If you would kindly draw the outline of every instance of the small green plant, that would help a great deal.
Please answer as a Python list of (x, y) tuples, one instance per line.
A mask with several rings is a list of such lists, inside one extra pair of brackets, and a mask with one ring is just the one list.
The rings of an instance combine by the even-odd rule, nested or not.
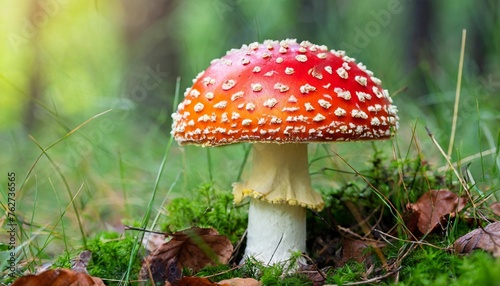
[(201, 227), (211, 227), (217, 230), (221, 235), (225, 235), (233, 242), (239, 241), (244, 232), (246, 227), (247, 217), (246, 211), (241, 207), (234, 205), (231, 192), (217, 190), (210, 183), (201, 185), (198, 189), (192, 191), (192, 196), (176, 198), (169, 202), (166, 207), (166, 215), (162, 224), (162, 230), (170, 233), (194, 226)]
[(330, 271), (327, 274), (326, 284), (336, 284), (341, 285), (347, 282), (360, 281), (363, 277), (366, 272), (365, 266), (361, 263), (355, 261), (351, 261), (343, 265), (345, 266)]
[[(101, 232), (88, 241), (88, 249), (93, 254), (87, 266), (87, 270), (90, 275), (101, 278), (104, 280), (108, 279), (107, 285), (118, 285), (117, 281), (121, 281), (128, 268), (130, 253), (133, 247), (136, 242), (136, 238), (131, 235), (124, 235), (114, 232)], [(66, 268), (71, 269), (73, 259), (78, 256), (78, 252), (72, 253), (67, 252), (57, 258), (51, 268)], [(131, 277), (137, 277), (141, 266), (141, 260), (138, 256), (134, 262), (131, 271)]]
[(439, 249), (426, 247), (417, 247), (408, 257), (405, 261), (404, 266), (401, 270), (399, 280), (401, 281), (396, 285), (435, 285), (440, 286), (457, 285), (500, 285), (500, 273), (494, 269), (500, 269), (500, 261), (494, 259), (491, 255), (481, 251), (475, 252), (467, 256), (456, 256)]
[(52, 264), (52, 268), (65, 268), (70, 269), (71, 267), (71, 261), (72, 257), (76, 256), (78, 254), (76, 253), (75, 252), (73, 256), (70, 252), (65, 252), (65, 253), (56, 258), (55, 262)]
[(265, 266), (263, 263), (252, 258), (245, 259), (244, 263), (232, 268), (228, 265), (208, 266), (204, 268), (196, 274), (196, 276), (203, 277), (208, 277), (213, 281), (217, 282), (226, 279), (230, 279), (235, 277), (246, 278), (252, 278), (258, 280), (264, 285), (313, 285), (313, 282), (303, 274), (297, 273), (291, 270), (291, 265), (294, 265), (301, 256), (299, 253), (293, 255), (289, 263), (280, 263), (269, 266)]
[[(97, 277), (120, 280), (122, 276), (126, 273), (129, 262), (130, 253), (137, 239), (130, 235), (121, 236), (117, 233), (111, 232), (104, 232), (98, 234), (95, 238), (89, 241), (88, 247), (92, 254), (92, 258), (89, 263), (88, 268), (89, 274)], [(137, 256), (131, 270), (131, 277), (137, 277), (141, 266), (141, 261)]]

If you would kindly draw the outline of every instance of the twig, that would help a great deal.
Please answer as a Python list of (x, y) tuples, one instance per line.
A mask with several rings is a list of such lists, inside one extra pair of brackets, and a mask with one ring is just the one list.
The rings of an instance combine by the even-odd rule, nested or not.
[(267, 264), (270, 265), (275, 254), (277, 250), (281, 244), (282, 240), (284, 236), (284, 233), (282, 233), (279, 241), (278, 242), (278, 243), (275, 248)]
[(456, 127), (458, 115), (458, 111), (460, 96), (461, 83), (462, 79), (462, 74), (464, 57), (466, 38), (466, 29), (462, 29), (462, 35), (461, 50), (460, 55), (457, 82), (455, 100), (453, 117), (452, 126), (449, 145), (447, 155), (450, 159), (453, 147), (456, 130)]
[(466, 183), (462, 177), (458, 172), (451, 162), (449, 157), (447, 156), (446, 155), (440, 145), (437, 141), (434, 136), (427, 127), (425, 127), (429, 136), (440, 152), (441, 152), (448, 164), (452, 169), (457, 178), (464, 189), (474, 209), (476, 209), (476, 206), (473, 199), (471, 194), (470, 193), (469, 188)]
[(242, 236), (239, 240), (235, 247), (234, 247), (232, 256), (230, 257), (229, 262), (236, 262), (233, 260), (237, 258), (236, 257), (240, 249), (243, 242), (247, 235), (248, 230), (246, 229)]
[(224, 274), (228, 273), (242, 267), (243, 265), (244, 264), (240, 264), (236, 266), (231, 268), (218, 273), (213, 274), (205, 276), (203, 276), (203, 278), (207, 278), (207, 279), (218, 276)]
[[(417, 245), (415, 244), (410, 244), (410, 246), (407, 250), (407, 251), (403, 253), (404, 249), (404, 247), (401, 247), (398, 252), (398, 255), (396, 261), (392, 264), (398, 266), (398, 269), (402, 268), (401, 267), (402, 262), (405, 258), (411, 252), (415, 249)], [(399, 273), (398, 271), (395, 275), (395, 279), (394, 283), (397, 284), (399, 281)]]
[(358, 240), (369, 244), (378, 247), (378, 245), (384, 245), (384, 244), (380, 242), (380, 239), (376, 239), (364, 236), (359, 235), (361, 234), (356, 233), (350, 229), (339, 226), (338, 225), (338, 230), (341, 234), (341, 236), (345, 238)]
[(392, 202), (382, 193), (370, 182), (350, 164), (342, 157), (336, 152), (332, 151), (335, 155), (341, 159), (344, 163), (356, 173), (356, 175), (360, 176), (363, 181), (368, 184), (373, 191), (380, 197), (383, 198), (383, 202), (391, 209), (391, 212), (394, 211), (400, 221), (404, 221), (403, 220), (402, 216)]
[[(397, 209), (386, 196), (382, 193), (374, 186), (351, 165), (342, 157), (337, 153), (333, 152), (336, 155), (348, 166), (367, 183), (370, 187), (379, 197), (383, 198), (384, 203), (391, 209), (391, 212), (394, 211), (400, 221), (403, 221), (402, 217), (398, 210)], [(383, 263), (385, 269), (387, 266), (386, 260), (383, 254), (380, 250), (379, 248), (374, 248), (375, 251), (377, 255), (381, 260)], [(347, 206), (351, 211), (351, 209), (348, 204)], [(356, 212), (358, 210), (354, 208)], [(353, 215), (355, 215), (354, 212)]]
[(125, 230), (135, 230), (143, 232), (153, 233), (167, 236), (171, 236), (172, 234), (167, 233), (159, 231), (149, 230), (142, 228), (134, 227), (126, 225), (123, 226)]
[(145, 263), (145, 267), (147, 270), (147, 276), (148, 274), (149, 282), (150, 282), (152, 286), (155, 286), (155, 282), (150, 266), (149, 261), (147, 259), (143, 262)]
[[(371, 226), (369, 226), (368, 222), (364, 221), (363, 220), (361, 214), (357, 208), (356, 208), (352, 202), (346, 200), (345, 204), (347, 207), (351, 212), (357, 221), (365, 235), (368, 237), (372, 236), (371, 231), (370, 233)], [(387, 270), (387, 262), (384, 255), (383, 254), (379, 247), (375, 245), (376, 246), (373, 246), (374, 251), (381, 261), (385, 269), (386, 268)]]
[[(417, 241), (408, 240), (399, 238), (383, 232), (377, 229), (375, 229), (376, 230), (373, 230), (382, 235), (381, 237), (382, 237), (386, 236), (395, 240), (401, 241), (403, 242), (412, 244), (417, 245), (424, 245), (428, 246), (441, 250), (447, 250), (447, 248), (443, 248), (432, 244), (421, 240)], [(386, 241), (385, 237), (384, 240), (385, 241)]]
[(302, 252), (302, 256), (306, 258), (306, 260), (308, 260), (313, 266), (323, 279), (326, 280), (327, 278), (325, 273), (323, 273), (323, 272), (312, 259), (313, 258), (310, 258), (307, 254), (303, 253)]

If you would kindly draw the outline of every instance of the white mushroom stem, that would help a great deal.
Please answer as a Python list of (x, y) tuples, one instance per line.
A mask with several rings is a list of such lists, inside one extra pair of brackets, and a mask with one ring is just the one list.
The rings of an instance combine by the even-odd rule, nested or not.
[(307, 144), (278, 144), (262, 143), (253, 145), (253, 165), (249, 180), (244, 183), (235, 183), (233, 190), (236, 202), (240, 202), (245, 197), (252, 197), (250, 204), (247, 241), (247, 246), (244, 257), (252, 256), (265, 263), (271, 264), (288, 260), (292, 252), (298, 251), (305, 252), (306, 228), (306, 207), (320, 210), (323, 206), (321, 195), (312, 190), (308, 169), (307, 150)]
[(266, 264), (274, 264), (280, 262), (287, 262), (294, 251), (306, 252), (306, 208), (299, 206), (293, 206), (285, 204), (273, 204), (255, 199), (251, 199), (249, 211), (249, 215), (247, 233), (247, 248), (246, 246), (244, 257), (252, 257)]

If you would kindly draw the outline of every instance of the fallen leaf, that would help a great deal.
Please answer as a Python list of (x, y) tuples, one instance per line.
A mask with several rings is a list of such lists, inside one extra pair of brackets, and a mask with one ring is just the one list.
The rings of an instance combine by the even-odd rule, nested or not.
[(44, 263), (37, 268), (35, 273), (33, 274), (39, 274), (48, 270), (49, 270), (49, 269), (53, 264), (53, 262), (46, 262)]
[(352, 238), (344, 237), (341, 244), (342, 246), (339, 252), (337, 252), (337, 262), (336, 266), (341, 267), (345, 265), (349, 260), (354, 260), (360, 263), (366, 262), (371, 256), (374, 253), (368, 249), (371, 247), (380, 248), (385, 246), (385, 243), (369, 239), (356, 239)]
[(312, 286), (317, 286), (324, 285), (325, 283), (326, 273), (333, 267), (329, 266), (319, 270), (317, 265), (305, 264), (301, 264), (298, 269), (296, 273), (300, 275), (304, 275), (305, 276), (312, 282)]
[(86, 251), (81, 252), (78, 257), (71, 259), (71, 269), (74, 271), (84, 273), (88, 273), (87, 270), (87, 266), (92, 257), (92, 252), (88, 250), (84, 250)]
[(156, 233), (149, 233), (144, 236), (143, 241), (142, 243), (144, 247), (148, 252), (149, 253), (153, 251), (161, 245), (165, 243), (165, 235), (160, 234)]
[(500, 222), (495, 222), (490, 224), (483, 228), (479, 228), (472, 231), (456, 240), (454, 244), (454, 249), (456, 253), (464, 254), (469, 253), (476, 249), (481, 249), (486, 251), (492, 253), (494, 257), (500, 257)]
[(175, 281), (170, 284), (172, 286), (217, 286), (217, 284), (213, 282), (212, 282), (206, 278), (196, 277), (183, 277), (180, 279)]
[(420, 215), (420, 213), (411, 209), (411, 204), (407, 204), (407, 210), (403, 215), (404, 225), (405, 223), (406, 228), (410, 234), (410, 238), (414, 238), (415, 234), (421, 233), (420, 232), (418, 226), (419, 219)]
[(467, 199), (463, 197), (459, 197), (454, 193), (448, 190), (431, 190), (418, 199), (416, 203), (408, 205), (408, 208), (413, 212), (410, 217), (415, 218), (415, 216), (418, 218), (417, 223), (418, 230), (423, 234), (427, 234), (431, 232), (442, 222), (449, 216), (453, 217), (464, 208), (467, 202)]
[(496, 202), (494, 203), (493, 203), (490, 207), (495, 215), (499, 217), (500, 217), (500, 202)]
[(336, 226), (342, 237), (341, 242), (341, 246), (340, 250), (336, 254), (336, 266), (341, 267), (345, 265), (349, 260), (355, 260), (358, 262), (366, 262), (373, 252), (374, 251), (369, 251), (369, 247), (376, 248), (382, 248), (386, 246), (385, 242), (373, 239), (368, 237), (364, 237), (356, 233), (350, 229), (339, 226)]
[(261, 282), (256, 280), (252, 278), (231, 278), (233, 279), (229, 279), (223, 280), (218, 282), (217, 285), (222, 286), (261, 286), (262, 284)]
[(233, 251), (233, 247), (231, 243), (225, 236), (219, 235), (215, 229), (211, 228), (200, 228), (194, 227), (189, 229), (171, 234), (171, 240), (161, 245), (146, 258), (143, 264), (140, 274), (140, 279), (148, 279), (152, 278), (155, 282), (175, 281), (181, 278), (183, 268), (190, 268), (196, 273), (207, 265), (226, 264), (229, 260)]
[(359, 240), (344, 238), (342, 241), (342, 246), (339, 257), (339, 266), (345, 265), (348, 261), (352, 260), (356, 260), (358, 262), (362, 262), (367, 258), (367, 254), (365, 253), (367, 246), (363, 241)]
[(37, 275), (28, 275), (19, 278), (15, 280), (12, 286), (106, 286), (100, 278), (92, 277), (87, 274), (73, 271), (68, 269), (51, 269), (53, 270), (48, 270)]

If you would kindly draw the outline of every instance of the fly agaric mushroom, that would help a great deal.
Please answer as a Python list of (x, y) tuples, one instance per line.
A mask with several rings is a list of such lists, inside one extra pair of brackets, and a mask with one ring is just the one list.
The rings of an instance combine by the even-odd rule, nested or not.
[(351, 141), (385, 139), (392, 136), (397, 128), (397, 109), (386, 90), (382, 89), (380, 80), (361, 63), (356, 64), (353, 58), (346, 56), (344, 51), (328, 50), (326, 46), (312, 44), (306, 41), (299, 43), (292, 39), (281, 41), (264, 40), (263, 44), (255, 43), (231, 50), (224, 57), (212, 61), (210, 66), (193, 80), (194, 85), (186, 90), (185, 97), (174, 114), (172, 133), (179, 144), (195, 144), (205, 146), (217, 146), (241, 142), (253, 142), (253, 166), (248, 181), (235, 183), (233, 189), (235, 203), (239, 203), (246, 197), (250, 198), (247, 245), (244, 255), (271, 264), (288, 260), (292, 251), (305, 252), (306, 232), (306, 207), (318, 211), (325, 207), (321, 195), (313, 191), (308, 171), (307, 142)]

